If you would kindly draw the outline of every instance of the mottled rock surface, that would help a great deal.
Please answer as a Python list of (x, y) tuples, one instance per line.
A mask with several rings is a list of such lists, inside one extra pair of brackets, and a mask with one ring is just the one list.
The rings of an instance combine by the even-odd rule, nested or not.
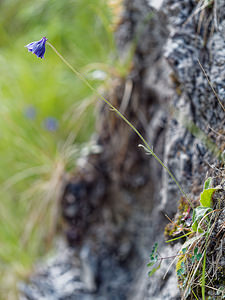
[[(167, 222), (164, 213), (172, 217), (176, 212), (181, 193), (173, 181), (153, 157), (147, 156), (143, 149), (137, 146), (142, 142), (109, 108), (102, 104), (99, 113), (96, 144), (101, 150), (88, 156), (85, 163), (75, 173), (68, 184), (62, 202), (62, 212), (65, 223), (65, 234), (74, 254), (61, 250), (62, 259), (61, 263), (52, 262), (46, 267), (44, 272), (38, 272), (30, 285), (23, 287), (24, 299), (92, 299), (170, 300), (181, 299), (177, 285), (174, 267), (170, 268), (165, 278), (164, 276), (172, 260), (165, 260), (163, 266), (152, 278), (148, 278), (146, 264), (153, 245), (157, 240), (161, 256), (171, 256), (176, 254), (179, 247), (172, 248), (164, 244), (163, 230)], [(170, 169), (191, 199), (197, 199), (208, 171), (213, 172), (212, 165), (221, 166), (217, 156), (225, 147), (224, 111), (212, 90), (199, 64), (201, 63), (224, 106), (225, 90), (225, 0), (220, 0), (201, 10), (202, 1), (180, 0), (151, 1), (139, 0), (127, 0), (125, 4), (124, 12), (116, 34), (120, 55), (125, 58), (131, 46), (136, 45), (131, 70), (125, 79), (119, 78), (112, 79), (112, 89), (106, 93), (107, 98), (126, 115), (129, 120), (149, 141), (154, 150)], [(49, 275), (55, 268), (59, 269), (54, 276)], [(63, 276), (65, 264), (68, 270)]]

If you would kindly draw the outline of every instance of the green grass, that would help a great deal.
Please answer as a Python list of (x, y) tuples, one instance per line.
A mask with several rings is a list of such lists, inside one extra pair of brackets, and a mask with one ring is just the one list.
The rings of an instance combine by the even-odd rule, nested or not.
[[(98, 88), (104, 82), (93, 77), (93, 71), (102, 67), (106, 76), (114, 71), (115, 61), (111, 58), (116, 56), (112, 28), (112, 13), (107, 5), (108, 1), (98, 0), (43, 1), (19, 0), (7, 0), (0, 2), (0, 63), (1, 67), (0, 78), (0, 156), (0, 260), (0, 299), (17, 299), (16, 286), (18, 279), (28, 275), (35, 261), (46, 252), (57, 228), (56, 219), (58, 212), (58, 204), (63, 186), (63, 177), (66, 171), (76, 168), (76, 159), (81, 145), (87, 141), (94, 129), (95, 117), (94, 118), (95, 98), (92, 92), (73, 75), (59, 60), (53, 51), (46, 51), (45, 60), (41, 60), (27, 51), (24, 46), (32, 41), (38, 40), (43, 36), (47, 36), (52, 43), (75, 65), (84, 72), (94, 88)], [(56, 131), (50, 132), (44, 126), (47, 117), (53, 117), (57, 122), (58, 126)], [(118, 63), (117, 72), (124, 72), (124, 67)], [(27, 110), (31, 112), (31, 119), (26, 116)]]

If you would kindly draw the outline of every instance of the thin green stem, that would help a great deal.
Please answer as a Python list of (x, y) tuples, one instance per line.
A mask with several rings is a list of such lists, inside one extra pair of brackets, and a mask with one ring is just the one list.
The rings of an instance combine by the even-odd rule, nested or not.
[(201, 284), (202, 295), (202, 299), (205, 300), (205, 281), (206, 265), (206, 249), (204, 252), (203, 266), (202, 273), (202, 277), (201, 275), (202, 279)]
[(193, 233), (192, 231), (190, 232), (189, 232), (183, 235), (176, 238), (165, 241), (167, 243), (169, 243), (176, 240), (180, 239), (189, 235)]
[(153, 151), (147, 142), (142, 135), (119, 110), (114, 107), (111, 103), (96, 90), (83, 75), (70, 64), (56, 49), (51, 43), (47, 42), (47, 46), (48, 44), (56, 54), (70, 69), (79, 79), (83, 82), (98, 96), (114, 111), (115, 111), (117, 115), (127, 123), (133, 131), (137, 134), (151, 154), (162, 166), (167, 172), (176, 184), (181, 192), (187, 200), (192, 208), (193, 208), (193, 206), (187, 195), (183, 190), (178, 182), (174, 176), (167, 167)]
[(199, 300), (198, 298), (192, 289), (191, 290), (196, 299)]

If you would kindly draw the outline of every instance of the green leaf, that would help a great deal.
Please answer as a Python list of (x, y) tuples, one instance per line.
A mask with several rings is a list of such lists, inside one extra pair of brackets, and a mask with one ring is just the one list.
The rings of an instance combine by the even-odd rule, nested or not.
[(183, 254), (185, 254), (187, 250), (187, 248), (183, 248), (182, 251)]
[(204, 230), (202, 229), (198, 226), (198, 222), (197, 221), (192, 225), (192, 229), (194, 232), (203, 233), (204, 233)]
[(200, 202), (203, 207), (210, 207), (212, 206), (211, 203), (212, 196), (214, 192), (215, 191), (219, 189), (217, 186), (216, 188), (212, 188), (206, 189), (202, 192), (200, 198)]
[(212, 208), (208, 207), (204, 207), (200, 206), (198, 208), (197, 206), (194, 210), (194, 215), (193, 213), (194, 220), (192, 221), (197, 221), (203, 218), (205, 214), (209, 211), (212, 211)]
[(177, 274), (178, 276), (182, 276), (184, 273), (185, 275), (186, 267), (184, 262), (181, 263), (181, 267), (178, 271), (177, 269)]
[(194, 250), (194, 255), (196, 256), (198, 252), (198, 248), (197, 246)]
[(158, 247), (158, 243), (155, 243), (152, 250), (150, 257), (152, 257), (156, 255)]
[(212, 208), (208, 207), (205, 207), (199, 206), (195, 208), (193, 212), (192, 221), (193, 222), (192, 226), (192, 230), (195, 232), (197, 232), (198, 226), (199, 221), (202, 219), (207, 212), (212, 211)]
[(158, 266), (154, 268), (149, 272), (148, 271), (148, 275), (149, 277), (153, 275), (161, 266), (161, 261)]
[(192, 256), (191, 258), (191, 262), (194, 263), (195, 259), (195, 256)]
[(155, 243), (153, 247), (152, 251), (150, 255), (150, 261), (147, 265), (148, 267), (152, 267), (156, 262), (157, 264), (158, 258), (157, 250), (158, 246), (158, 243)]
[(205, 181), (204, 186), (204, 190), (211, 188), (212, 187), (211, 183), (212, 185), (212, 177), (210, 177)]
[(192, 230), (195, 232), (197, 232), (198, 224), (196, 220), (192, 225)]
[(202, 255), (201, 253), (198, 253), (196, 256), (197, 261), (199, 261), (201, 259)]
[(177, 276), (182, 276), (182, 269), (178, 269), (180, 270), (177, 270)]

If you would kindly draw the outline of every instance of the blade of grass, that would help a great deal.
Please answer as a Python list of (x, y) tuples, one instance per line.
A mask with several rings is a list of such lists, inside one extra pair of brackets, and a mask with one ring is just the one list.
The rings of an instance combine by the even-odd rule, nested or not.
[(202, 294), (202, 299), (205, 300), (205, 279), (206, 263), (206, 251), (205, 249), (203, 263), (202, 274), (201, 278), (202, 278), (201, 286)]
[(166, 243), (167, 243), (180, 239), (189, 235), (193, 233), (194, 232), (188, 232), (188, 233), (183, 235), (179, 237), (177, 237), (173, 239), (167, 240)]

